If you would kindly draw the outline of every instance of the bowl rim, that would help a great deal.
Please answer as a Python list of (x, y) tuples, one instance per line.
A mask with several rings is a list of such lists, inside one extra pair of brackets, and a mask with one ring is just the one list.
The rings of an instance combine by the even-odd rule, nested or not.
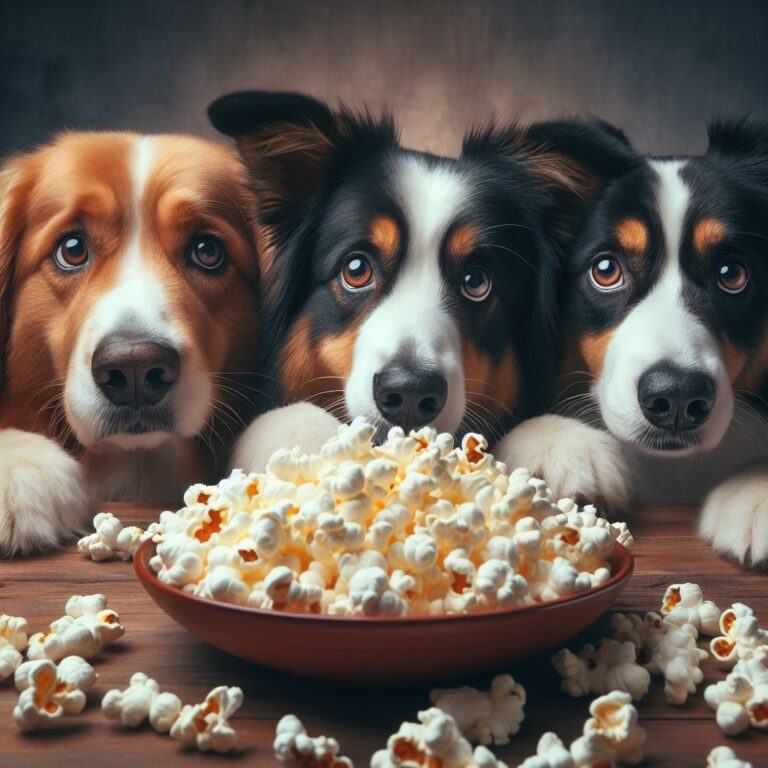
[(567, 604), (579, 603), (629, 580), (634, 570), (634, 557), (626, 547), (616, 541), (609, 561), (614, 571), (609, 579), (597, 586), (576, 594), (530, 605), (519, 605), (471, 614), (443, 614), (423, 616), (343, 616), (277, 611), (239, 605), (192, 595), (177, 587), (163, 584), (149, 568), (150, 549), (154, 551), (156, 543), (150, 539), (141, 544), (134, 557), (134, 569), (142, 585), (149, 591), (147, 584), (173, 600), (181, 600), (193, 605), (200, 604), (204, 608), (226, 610), (264, 619), (329, 624), (384, 624), (416, 626), (422, 624), (449, 623), (467, 621), (482, 622), (512, 615), (519, 616), (551, 610)]

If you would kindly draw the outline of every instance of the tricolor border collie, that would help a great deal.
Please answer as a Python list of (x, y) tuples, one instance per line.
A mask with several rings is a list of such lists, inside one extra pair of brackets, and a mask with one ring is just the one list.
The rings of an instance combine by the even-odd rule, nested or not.
[(391, 120), (328, 106), (302, 94), (255, 92), (230, 94), (213, 103), (208, 111), (215, 128), (234, 138), (253, 178), (260, 209), (264, 269), (267, 365), (279, 381), (281, 402), (295, 404), (262, 416), (241, 438), (232, 463), (258, 468), (280, 444), (297, 444), (312, 451), (336, 429), (338, 420), (364, 415), (386, 432), (393, 424), (407, 429), (427, 423), (451, 434), (474, 428), (498, 440), (517, 419), (531, 411), (545, 390), (549, 367), (555, 359), (557, 246), (616, 159), (605, 145), (625, 145), (611, 132), (588, 123), (560, 122), (475, 130), (467, 134), (458, 160), (403, 149)]
[[(768, 125), (744, 121), (712, 123), (706, 154), (694, 157), (632, 157), (610, 177), (568, 253), (563, 296), (568, 371), (586, 370), (592, 378), (591, 394), (603, 423), (617, 439), (662, 457), (694, 456), (719, 446), (733, 423), (736, 402), (744, 409), (740, 422), (751, 439), (764, 409), (768, 369)], [(743, 560), (762, 561), (768, 559), (768, 473), (756, 471), (732, 479), (713, 493), (704, 506), (701, 529), (719, 551)], [(745, 452), (738, 444), (730, 448), (736, 460)]]

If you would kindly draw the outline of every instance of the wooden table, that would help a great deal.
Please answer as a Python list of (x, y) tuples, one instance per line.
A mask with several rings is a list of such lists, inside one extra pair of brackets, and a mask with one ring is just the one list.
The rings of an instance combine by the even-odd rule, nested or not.
[[(126, 635), (94, 662), (100, 676), (83, 716), (60, 721), (53, 730), (22, 737), (11, 717), (17, 695), (11, 682), (0, 684), (0, 766), (160, 766), (216, 764), (220, 760), (248, 766), (275, 764), (271, 748), (275, 724), (284, 713), (296, 713), (314, 734), (334, 735), (359, 768), (365, 768), (373, 751), (384, 746), (388, 735), (396, 730), (401, 720), (415, 720), (416, 711), (428, 705), (426, 685), (400, 692), (381, 692), (365, 688), (337, 689), (290, 678), (250, 665), (207, 646), (174, 623), (155, 606), (135, 579), (131, 562), (94, 563), (71, 549), (53, 555), (0, 563), (0, 612), (25, 616), (36, 631), (62, 614), (65, 601), (71, 594), (103, 592), (126, 626)], [(639, 611), (657, 610), (666, 584), (678, 581), (698, 581), (707, 596), (723, 607), (738, 599), (754, 607), (764, 626), (768, 625), (768, 574), (750, 572), (716, 558), (694, 533), (694, 509), (677, 506), (639, 509), (628, 521), (635, 535), (636, 572), (615, 609)], [(246, 701), (235, 722), (242, 743), (239, 753), (222, 758), (199, 754), (144, 726), (137, 731), (125, 729), (105, 719), (98, 708), (101, 696), (112, 687), (125, 687), (132, 672), (144, 671), (187, 702), (199, 701), (215, 684), (241, 685)], [(641, 720), (648, 733), (647, 765), (704, 767), (709, 750), (717, 744), (731, 744), (742, 759), (751, 759), (755, 767), (768, 765), (768, 734), (751, 731), (733, 740), (722, 735), (700, 694), (682, 708), (667, 706), (657, 679), (639, 707)], [(539, 735), (546, 730), (555, 730), (567, 743), (579, 734), (588, 709), (589, 699), (572, 700), (560, 692), (557, 678), (545, 657), (510, 672), (528, 688), (528, 707), (523, 729), (510, 746), (495, 750), (512, 768), (534, 751)], [(110, 505), (125, 523), (146, 523), (156, 518), (156, 511), (145, 508)], [(706, 661), (706, 681), (714, 681), (724, 674)], [(488, 681), (468, 681), (481, 686)]]

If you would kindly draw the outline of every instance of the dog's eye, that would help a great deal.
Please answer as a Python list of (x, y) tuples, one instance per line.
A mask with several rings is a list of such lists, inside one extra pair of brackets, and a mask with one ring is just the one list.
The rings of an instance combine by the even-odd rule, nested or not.
[(474, 302), (480, 302), (486, 299), (490, 295), (492, 288), (492, 280), (486, 268), (481, 265), (476, 264), (468, 266), (462, 278), (461, 291), (464, 296)]
[(217, 237), (210, 235), (199, 235), (193, 239), (190, 251), (190, 258), (194, 265), (208, 271), (212, 271), (221, 267), (224, 262), (226, 255), (223, 244)]
[(61, 240), (54, 253), (54, 259), (58, 267), (63, 270), (68, 271), (74, 270), (82, 267), (87, 263), (89, 256), (87, 245), (85, 239), (81, 235), (75, 234), (71, 234), (66, 236)]
[(624, 276), (622, 268), (618, 260), (606, 254), (601, 254), (595, 260), (592, 265), (590, 272), (590, 276), (593, 283), (599, 290), (604, 291), (616, 290), (624, 285)]
[(347, 257), (344, 263), (341, 274), (341, 279), (344, 287), (351, 291), (359, 291), (366, 288), (372, 284), (374, 279), (374, 270), (368, 257), (363, 252), (354, 252)]
[(718, 275), (718, 285), (724, 291), (731, 294), (736, 294), (740, 293), (747, 287), (749, 280), (749, 273), (745, 266), (736, 261), (729, 261), (721, 264)]

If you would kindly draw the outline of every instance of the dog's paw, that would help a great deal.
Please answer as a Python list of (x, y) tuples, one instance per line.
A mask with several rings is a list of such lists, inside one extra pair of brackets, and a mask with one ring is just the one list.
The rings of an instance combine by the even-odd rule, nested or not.
[(230, 468), (238, 468), (248, 471), (262, 472), (272, 454), (280, 448), (291, 448), (298, 446), (303, 453), (317, 453), (325, 442), (336, 434), (341, 422), (326, 411), (310, 403), (302, 402), (268, 411), (254, 420), (236, 442), (230, 463)]
[(699, 530), (702, 537), (709, 541), (717, 552), (742, 562), (749, 561), (755, 565), (768, 562), (768, 467), (762, 467), (729, 478), (714, 489), (707, 497), (702, 508), (699, 524)]
[(81, 531), (88, 519), (93, 516), (95, 504), (90, 494), (85, 474), (80, 463), (55, 443), (44, 436), (12, 429), (0, 430), (0, 553), (7, 556), (52, 549)]
[(557, 498), (568, 497), (584, 502), (593, 503), (608, 512), (626, 511), (629, 504), (630, 470), (618, 442), (608, 433), (573, 419), (551, 414), (526, 420), (510, 432), (497, 445), (493, 453), (510, 468), (525, 467), (534, 475), (544, 479)]

